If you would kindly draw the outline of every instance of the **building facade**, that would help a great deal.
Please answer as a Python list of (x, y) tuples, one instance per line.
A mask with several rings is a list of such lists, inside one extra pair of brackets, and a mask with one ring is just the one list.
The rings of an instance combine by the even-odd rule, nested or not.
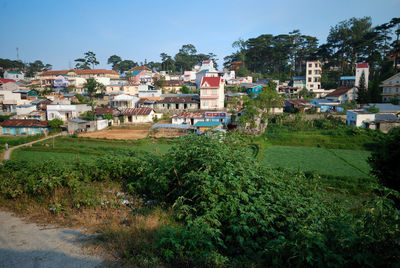
[(224, 101), (225, 97), (224, 88), (224, 80), (219, 77), (203, 77), (200, 88), (200, 109), (205, 110), (222, 110), (224, 107)]
[(321, 89), (321, 82), (322, 66), (320, 61), (316, 60), (317, 61), (307, 61), (306, 64), (306, 86), (307, 90), (311, 91), (319, 89)]

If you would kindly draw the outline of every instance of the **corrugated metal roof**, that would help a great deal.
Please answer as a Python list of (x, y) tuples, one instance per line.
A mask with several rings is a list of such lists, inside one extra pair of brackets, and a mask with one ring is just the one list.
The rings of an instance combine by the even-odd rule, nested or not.
[(5, 120), (5, 121), (1, 123), (1, 126), (6, 127), (48, 127), (48, 121), (42, 121), (34, 119), (13, 119), (9, 120)]
[(121, 115), (148, 115), (154, 110), (152, 109), (147, 107), (145, 108), (126, 108), (121, 111)]
[(195, 127), (215, 127), (221, 125), (221, 122), (209, 121), (201, 121), (197, 122), (194, 126)]

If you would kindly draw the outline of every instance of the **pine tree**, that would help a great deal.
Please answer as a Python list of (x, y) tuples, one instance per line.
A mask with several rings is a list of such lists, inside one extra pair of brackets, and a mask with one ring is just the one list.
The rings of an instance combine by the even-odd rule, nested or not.
[(368, 95), (367, 90), (365, 84), (365, 76), (364, 71), (363, 71), (360, 78), (358, 91), (358, 95), (357, 102), (360, 104), (366, 104), (368, 101)]

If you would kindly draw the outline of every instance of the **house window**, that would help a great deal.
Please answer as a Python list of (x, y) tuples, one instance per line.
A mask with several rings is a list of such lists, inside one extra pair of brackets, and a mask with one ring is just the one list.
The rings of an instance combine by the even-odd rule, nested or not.
[(310, 76), (312, 74), (312, 70), (309, 70), (308, 73)]
[(313, 87), (314, 85), (315, 84), (310, 84), (310, 87)]
[(312, 66), (311, 62), (309, 65), (310, 69)]
[(310, 76), (308, 79), (308, 82), (312, 82), (312, 78)]
[(316, 69), (318, 66), (318, 64), (316, 62), (315, 65)]

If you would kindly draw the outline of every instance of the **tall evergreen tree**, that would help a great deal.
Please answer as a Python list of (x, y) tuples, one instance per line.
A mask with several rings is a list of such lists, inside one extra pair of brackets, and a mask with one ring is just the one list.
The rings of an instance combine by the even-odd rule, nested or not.
[(366, 104), (368, 101), (368, 95), (365, 83), (365, 76), (364, 71), (363, 71), (360, 78), (358, 92), (357, 102), (360, 104)]

